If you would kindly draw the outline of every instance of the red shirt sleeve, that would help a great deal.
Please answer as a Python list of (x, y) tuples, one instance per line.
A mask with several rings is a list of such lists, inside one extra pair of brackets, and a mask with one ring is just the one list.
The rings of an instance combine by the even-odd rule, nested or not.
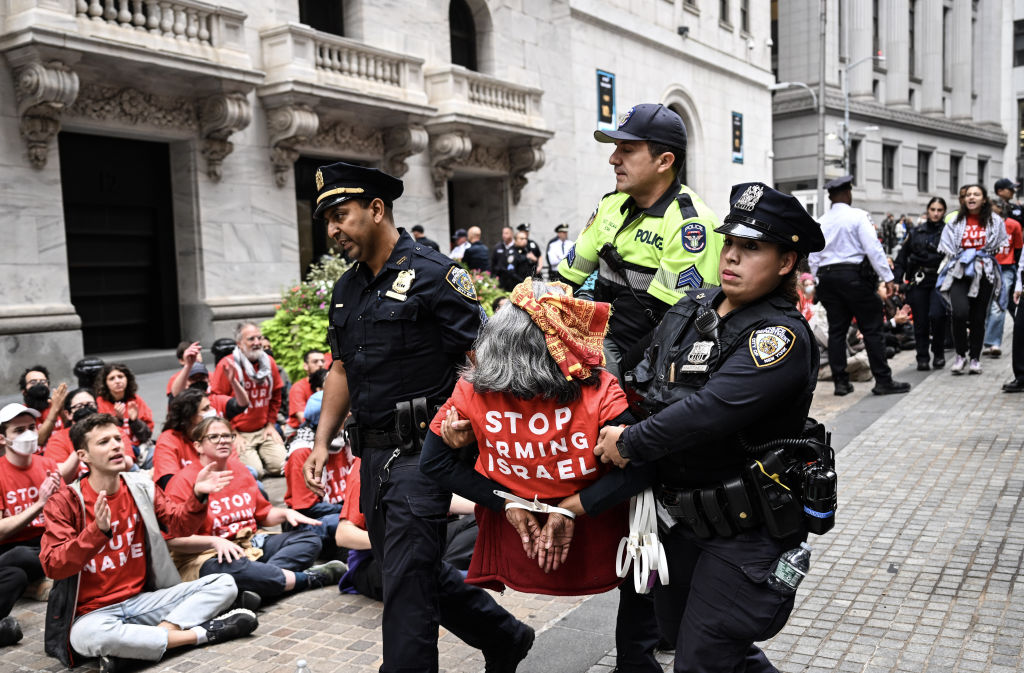
[(231, 361), (232, 356), (228, 355), (223, 358), (218, 363), (210, 379), (210, 388), (211, 392), (223, 395), (228, 395), (232, 394), (230, 381), (226, 372), (227, 367), (233, 366)]
[(194, 494), (195, 472), (191, 480), (183, 481), (183, 486), (178, 488), (176, 497), (171, 497), (159, 488), (154, 488), (154, 505), (156, 517), (170, 537), (184, 537), (197, 534), (205, 522), (206, 518), (206, 502), (198, 499)]
[(141, 396), (136, 395), (134, 399), (138, 406), (139, 419), (146, 423), (151, 432), (154, 428), (154, 423), (153, 414), (151, 409)]
[(350, 522), (359, 528), (365, 530), (366, 526), (365, 516), (361, 513), (359, 504), (360, 494), (360, 478), (359, 473), (360, 459), (356, 458), (353, 462), (352, 468), (346, 478), (345, 498), (339, 518)]
[(288, 422), (289, 426), (297, 428), (300, 424), (298, 414), (304, 412), (305, 405), (311, 395), (311, 391), (308, 377), (293, 384), (289, 392), (289, 417)]
[(628, 401), (616, 378), (607, 371), (601, 371), (601, 401), (598, 406), (599, 412), (599, 424), (603, 426), (623, 413), (628, 410)]
[(284, 501), (291, 509), (300, 510), (309, 508), (318, 502), (318, 498), (307, 488), (302, 472), (302, 468), (305, 461), (312, 452), (309, 448), (304, 447), (296, 449), (289, 454), (285, 464), (285, 474), (287, 485)]
[(83, 526), (82, 504), (77, 494), (70, 489), (62, 489), (48, 499), (44, 507), (44, 516), (47, 524), (41, 539), (40, 562), (47, 577), (54, 580), (64, 579), (81, 572), (86, 563), (108, 542), (107, 536), (99, 530), (93, 520)]
[(467, 397), (473, 393), (471, 384), (460, 378), (457, 382), (452, 394), (440, 408), (433, 419), (430, 425), (430, 430), (436, 434), (440, 435), (441, 431), (441, 425), (451, 407), (464, 408)]
[(270, 424), (275, 422), (282, 403), (283, 382), (278, 371), (276, 363), (273, 358), (268, 356), (270, 363), (273, 385), (268, 404), (267, 419), (266, 424)]
[(1024, 235), (1022, 235), (1022, 225), (1017, 221), (1013, 219), (1007, 219), (1007, 223), (1012, 224), (1009, 228), (1011, 231), (1010, 242), (1011, 248), (1015, 250), (1024, 247)]

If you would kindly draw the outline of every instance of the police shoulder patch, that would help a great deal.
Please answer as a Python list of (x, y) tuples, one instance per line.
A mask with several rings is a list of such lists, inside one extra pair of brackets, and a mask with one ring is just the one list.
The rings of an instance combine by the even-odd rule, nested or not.
[(691, 223), (684, 226), (681, 231), (682, 240), (682, 244), (685, 250), (692, 253), (696, 253), (700, 252), (705, 248), (706, 242), (706, 231), (704, 226), (699, 223)]
[(574, 244), (570, 249), (566, 256), (567, 264), (571, 268), (576, 258), (575, 246)]
[(773, 366), (785, 358), (792, 349), (795, 341), (795, 334), (785, 326), (771, 326), (754, 331), (749, 337), (749, 349), (755, 365), (759, 368)]
[(464, 269), (458, 266), (452, 266), (449, 270), (445, 280), (460, 294), (473, 301), (478, 301), (478, 299), (473, 281), (468, 272)]

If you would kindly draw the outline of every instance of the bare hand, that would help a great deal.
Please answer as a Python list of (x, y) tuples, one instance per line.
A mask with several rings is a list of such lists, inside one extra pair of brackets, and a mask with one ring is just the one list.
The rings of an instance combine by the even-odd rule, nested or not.
[(892, 281), (885, 282), (886, 296), (889, 297), (893, 296), (896, 292), (896, 284)]
[(52, 472), (48, 471), (46, 477), (39, 487), (39, 494), (37, 502), (45, 504), (50, 496), (60, 488), (61, 480), (59, 472)]
[(185, 365), (191, 368), (196, 362), (201, 360), (201, 346), (199, 342), (194, 342), (183, 352), (183, 358)]
[(217, 553), (217, 559), (219, 563), (228, 563), (240, 559), (245, 555), (243, 548), (234, 542), (224, 538), (214, 537), (213, 547)]
[(284, 511), (286, 520), (292, 527), (296, 527), (302, 524), (306, 524), (316, 526), (323, 526), (322, 522), (316, 519), (311, 518), (291, 509), (285, 509)]
[(101, 532), (105, 533), (109, 532), (111, 526), (110, 511), (105, 490), (101, 490), (98, 495), (94, 505), (94, 519), (97, 526)]
[(629, 460), (628, 458), (623, 458), (619, 452), (616, 444), (625, 428), (618, 426), (606, 426), (601, 429), (599, 435), (597, 444), (594, 449), (594, 454), (604, 463), (612, 463), (621, 468), (625, 467)]
[(194, 493), (198, 497), (204, 494), (208, 495), (222, 490), (232, 479), (233, 475), (230, 470), (218, 471), (214, 469), (214, 463), (210, 463), (203, 468), (197, 475), (196, 482), (193, 489)]
[(459, 449), (471, 444), (476, 440), (471, 423), (468, 419), (460, 419), (457, 409), (453, 405), (449, 410), (441, 426), (441, 437), (448, 446), (454, 449)]
[(911, 306), (905, 305), (895, 314), (894, 319), (895, 323), (899, 325), (905, 324), (910, 321)]
[(536, 541), (538, 565), (546, 573), (557, 570), (567, 558), (574, 533), (574, 519), (558, 513), (551, 513), (539, 535)]
[(114, 405), (115, 412), (120, 420), (123, 420), (127, 408), (125, 402), (115, 402)]
[(264, 429), (264, 439), (270, 440), (279, 443), (284, 443), (281, 437), (275, 428), (273, 424), (268, 424)]
[(63, 407), (68, 391), (68, 387), (66, 383), (62, 382), (52, 392), (49, 411), (50, 414), (58, 413)]
[(1019, 305), (1022, 292), (1020, 291), (1015, 291), (1013, 295), (1014, 303)]
[(308, 489), (320, 498), (325, 495), (325, 491), (322, 482), (323, 471), (328, 458), (328, 449), (326, 445), (315, 445), (310, 455), (304, 463), (302, 472), (304, 480)]
[(506, 518), (519, 534), (525, 551), (528, 558), (532, 560), (536, 557), (536, 552), (537, 540), (540, 534), (540, 526), (534, 514), (528, 510), (517, 508), (505, 509)]
[(126, 407), (128, 416), (131, 421), (137, 420), (139, 416), (138, 405), (136, 401), (132, 400), (132, 401), (127, 402)]

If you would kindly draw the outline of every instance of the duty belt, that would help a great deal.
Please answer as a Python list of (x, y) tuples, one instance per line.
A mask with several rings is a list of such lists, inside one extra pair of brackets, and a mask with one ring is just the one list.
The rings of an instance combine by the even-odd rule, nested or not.
[(857, 271), (861, 268), (861, 263), (840, 263), (836, 264), (832, 264), (819, 267), (819, 272), (824, 271), (831, 271), (850, 270)]
[(361, 456), (364, 449), (399, 449), (401, 454), (413, 454), (419, 452), (428, 431), (430, 422), (437, 410), (443, 402), (443, 398), (432, 398), (421, 397), (408, 401), (403, 401), (396, 404), (393, 428), (364, 427), (352, 422), (346, 426), (354, 455)]

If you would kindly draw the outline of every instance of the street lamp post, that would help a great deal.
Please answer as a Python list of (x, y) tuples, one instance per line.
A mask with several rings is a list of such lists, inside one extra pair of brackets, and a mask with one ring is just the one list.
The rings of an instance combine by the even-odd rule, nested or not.
[(824, 122), (824, 105), (819, 106), (819, 98), (813, 89), (807, 83), (794, 81), (788, 81), (774, 83), (767, 88), (772, 91), (794, 88), (804, 88), (811, 96), (813, 106), (819, 117), (817, 160), (817, 214), (820, 215), (824, 210), (823, 200), (824, 196), (824, 166), (825, 156), (824, 147), (825, 143)]

